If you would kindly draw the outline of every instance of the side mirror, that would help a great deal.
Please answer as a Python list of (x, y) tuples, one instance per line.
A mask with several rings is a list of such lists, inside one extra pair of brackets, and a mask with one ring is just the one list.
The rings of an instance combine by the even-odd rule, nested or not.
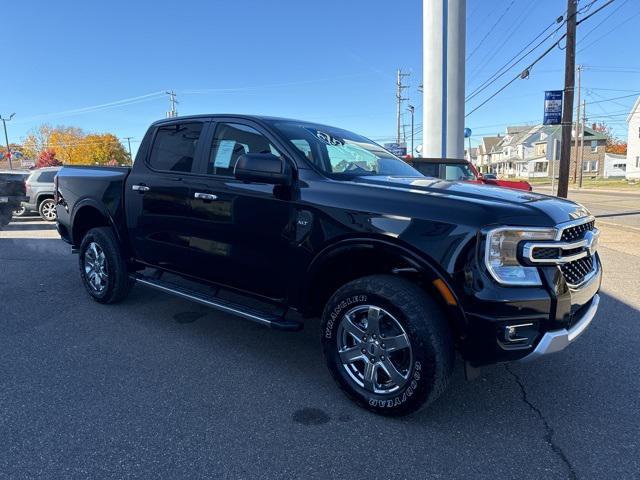
[(249, 153), (240, 156), (237, 161), (235, 166), (234, 173), (235, 178), (242, 181), (249, 182), (265, 183), (276, 185), (290, 185), (292, 182), (292, 174), (290, 166), (286, 160), (270, 153)]

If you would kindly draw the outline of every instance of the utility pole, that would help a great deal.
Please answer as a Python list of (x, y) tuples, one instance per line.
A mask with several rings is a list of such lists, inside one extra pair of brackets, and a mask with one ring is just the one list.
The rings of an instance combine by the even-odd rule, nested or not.
[(8, 118), (2, 117), (0, 114), (0, 119), (3, 123), (5, 139), (7, 152), (7, 156), (10, 170), (13, 170), (12, 161), (12, 156), (9, 144), (7, 131), (6, 122), (11, 120), (14, 117), (15, 113), (12, 113)]
[[(586, 100), (583, 100), (583, 114), (581, 131), (580, 150), (579, 148), (580, 161), (579, 166), (580, 170), (579, 177), (579, 187), (582, 188), (583, 182), (583, 167), (584, 145), (584, 133), (586, 121)], [(578, 168), (577, 156), (576, 158), (576, 168)]]
[(567, 0), (567, 22), (565, 66), (565, 83), (561, 126), (562, 124), (561, 150), (558, 185), (558, 197), (567, 198), (570, 165), (571, 143), (571, 137), (574, 96), (575, 74), (576, 21), (577, 11), (577, 0)]
[(410, 141), (411, 147), (410, 156), (413, 157), (414, 153), (414, 119), (415, 107), (412, 105), (408, 105), (408, 109), (411, 115), (411, 143)]
[(573, 179), (573, 184), (576, 183), (578, 163), (578, 152), (580, 124), (581, 90), (581, 76), (582, 66), (580, 65), (576, 66), (577, 77), (577, 90), (576, 111), (575, 132), (574, 149), (575, 153), (574, 155), (575, 165)]
[(133, 164), (133, 162), (131, 150), (131, 146), (130, 141), (133, 137), (123, 137), (127, 140), (128, 144), (128, 151), (130, 159), (130, 164)]
[(402, 102), (409, 99), (403, 97), (401, 92), (409, 86), (403, 85), (402, 81), (403, 77), (409, 76), (409, 73), (403, 73), (400, 68), (397, 71), (396, 93), (397, 113), (397, 135), (396, 140), (399, 145), (401, 142), (401, 114)]
[(165, 92), (168, 96), (169, 94), (170, 109), (171, 110), (166, 113), (167, 118), (173, 118), (178, 116), (178, 113), (176, 109), (176, 105), (179, 103), (176, 99), (176, 94), (172, 89), (171, 91), (167, 91)]

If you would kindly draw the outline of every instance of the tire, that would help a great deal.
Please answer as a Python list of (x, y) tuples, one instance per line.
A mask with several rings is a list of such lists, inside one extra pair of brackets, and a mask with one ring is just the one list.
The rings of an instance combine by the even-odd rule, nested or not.
[(45, 199), (40, 203), (38, 208), (38, 212), (41, 218), (46, 221), (53, 222), (57, 219), (56, 207), (55, 203), (53, 199)]
[(0, 227), (3, 227), (10, 223), (12, 216), (12, 212), (11, 208), (6, 207), (4, 208), (0, 208)]
[(129, 279), (127, 266), (119, 245), (112, 229), (108, 227), (100, 227), (89, 230), (82, 240), (79, 252), (79, 266), (82, 282), (90, 296), (97, 302), (107, 304), (116, 303), (124, 299), (129, 293), (133, 285), (133, 281)]
[(376, 413), (391, 416), (407, 415), (431, 403), (445, 390), (453, 370), (455, 356), (452, 333), (444, 313), (436, 301), (415, 284), (400, 277), (388, 275), (373, 275), (354, 280), (335, 292), (325, 307), (321, 323), (323, 352), (330, 372), (343, 391), (357, 404)]
[(28, 212), (25, 206), (24, 205), (20, 205), (19, 207), (12, 212), (12, 216), (17, 218), (26, 216)]

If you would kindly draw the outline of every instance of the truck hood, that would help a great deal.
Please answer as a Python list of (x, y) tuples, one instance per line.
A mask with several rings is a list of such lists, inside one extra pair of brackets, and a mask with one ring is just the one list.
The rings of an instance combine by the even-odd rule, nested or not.
[(422, 177), (362, 176), (353, 179), (353, 183), (395, 190), (404, 190), (417, 196), (426, 194), (435, 197), (440, 197), (450, 201), (457, 201), (483, 205), (494, 209), (504, 222), (509, 217), (514, 217), (514, 222), (518, 222), (524, 225), (527, 214), (539, 217), (543, 216), (548, 218), (553, 225), (590, 215), (588, 211), (582, 206), (576, 203), (555, 197), (525, 191), (474, 183), (445, 181), (436, 178)]

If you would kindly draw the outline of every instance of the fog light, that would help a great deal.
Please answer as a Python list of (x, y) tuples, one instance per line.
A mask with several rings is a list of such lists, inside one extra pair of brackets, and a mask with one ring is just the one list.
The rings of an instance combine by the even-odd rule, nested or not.
[(505, 349), (510, 349), (525, 348), (530, 346), (533, 339), (537, 333), (533, 323), (524, 323), (526, 324), (508, 325), (504, 326), (498, 336), (498, 343)]

